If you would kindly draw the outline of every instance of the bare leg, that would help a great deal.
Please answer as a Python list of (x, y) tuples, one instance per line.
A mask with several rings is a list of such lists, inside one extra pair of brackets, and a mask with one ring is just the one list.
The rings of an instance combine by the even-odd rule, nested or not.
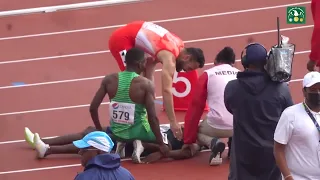
[[(168, 157), (169, 158), (176, 160), (178, 160), (187, 159), (192, 157), (200, 151), (200, 146), (196, 144), (193, 144), (192, 149), (188, 148), (185, 149), (173, 150), (169, 152)], [(163, 155), (159, 152), (154, 152), (146, 157), (144, 161), (147, 163), (152, 163), (159, 160), (163, 158)], [(192, 153), (193, 152), (195, 153)]]
[(151, 143), (145, 143), (143, 142), (142, 144), (145, 150), (146, 148), (148, 151), (155, 152), (159, 151), (159, 146), (157, 144)]
[(34, 138), (35, 148), (37, 150), (38, 158), (43, 158), (49, 155), (54, 154), (77, 154), (79, 150), (78, 149), (78, 148), (73, 145), (73, 141), (82, 139), (87, 134), (96, 130), (94, 127), (89, 127), (84, 130), (84, 131), (79, 133), (62, 136), (56, 138), (48, 139), (40, 139), (39, 135), (36, 133)]
[(63, 145), (72, 144), (73, 141), (82, 139), (87, 134), (96, 130), (96, 128), (94, 127), (89, 126), (83, 131), (79, 133), (72, 134), (60, 136), (55, 138), (46, 139), (42, 139), (42, 141), (50, 146)]
[(50, 147), (46, 152), (44, 156), (46, 157), (47, 156), (53, 154), (78, 154), (79, 150), (78, 148), (71, 143), (71, 144), (56, 146), (50, 146)]

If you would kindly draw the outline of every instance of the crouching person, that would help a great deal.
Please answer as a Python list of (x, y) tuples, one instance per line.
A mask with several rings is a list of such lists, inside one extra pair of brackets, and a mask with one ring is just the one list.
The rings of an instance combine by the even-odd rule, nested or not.
[(99, 131), (95, 131), (86, 135), (83, 139), (72, 142), (76, 147), (80, 149), (78, 153), (82, 156), (81, 163), (84, 168), (84, 171), (78, 174), (75, 178), (75, 180), (106, 180), (104, 179), (113, 180), (119, 180), (117, 179), (126, 180), (134, 180), (134, 178), (128, 170), (124, 168), (120, 165), (120, 156), (117, 154), (110, 154), (110, 152), (113, 148), (114, 144), (109, 136), (104, 132)]

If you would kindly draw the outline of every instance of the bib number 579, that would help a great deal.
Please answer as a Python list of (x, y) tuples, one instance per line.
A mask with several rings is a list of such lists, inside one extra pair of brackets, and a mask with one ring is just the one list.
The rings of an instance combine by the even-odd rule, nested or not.
[(113, 110), (113, 116), (112, 114), (114, 120), (115, 119), (120, 119), (129, 120), (129, 113), (127, 112), (121, 111)]
[(185, 77), (178, 77), (178, 72), (175, 72), (173, 78), (173, 83), (177, 83), (180, 82), (184, 83), (186, 87), (185, 91), (181, 92), (177, 92), (177, 91), (173, 86), (172, 89), (172, 94), (177, 97), (181, 98), (185, 97), (190, 93), (191, 89), (191, 84), (189, 80)]

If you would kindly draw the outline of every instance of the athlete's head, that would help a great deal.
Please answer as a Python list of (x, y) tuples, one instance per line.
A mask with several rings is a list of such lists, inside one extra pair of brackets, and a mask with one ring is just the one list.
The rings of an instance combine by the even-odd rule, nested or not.
[(228, 64), (233, 65), (235, 62), (235, 54), (232, 48), (230, 47), (224, 47), (217, 55), (214, 62), (216, 65), (219, 64)]
[(130, 48), (132, 49), (128, 50), (125, 56), (126, 69), (129, 70), (136, 72), (138, 74), (139, 74), (144, 71), (146, 66), (145, 53), (144, 51), (138, 48)]
[(194, 70), (200, 68), (201, 68), (204, 66), (205, 60), (203, 52), (200, 48), (195, 48), (189, 47), (191, 48), (186, 48), (183, 50), (181, 52), (177, 58), (176, 61), (176, 71), (178, 72), (182, 70), (187, 72), (188, 71)]

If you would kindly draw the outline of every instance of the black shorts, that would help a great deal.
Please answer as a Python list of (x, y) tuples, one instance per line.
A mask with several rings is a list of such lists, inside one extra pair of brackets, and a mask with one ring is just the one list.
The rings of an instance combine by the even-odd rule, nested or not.
[(168, 142), (169, 142), (172, 148), (172, 150), (177, 150), (181, 149), (184, 144), (182, 139), (181, 141), (175, 138), (173, 133), (171, 129), (170, 129), (166, 132), (165, 132), (167, 135)]

